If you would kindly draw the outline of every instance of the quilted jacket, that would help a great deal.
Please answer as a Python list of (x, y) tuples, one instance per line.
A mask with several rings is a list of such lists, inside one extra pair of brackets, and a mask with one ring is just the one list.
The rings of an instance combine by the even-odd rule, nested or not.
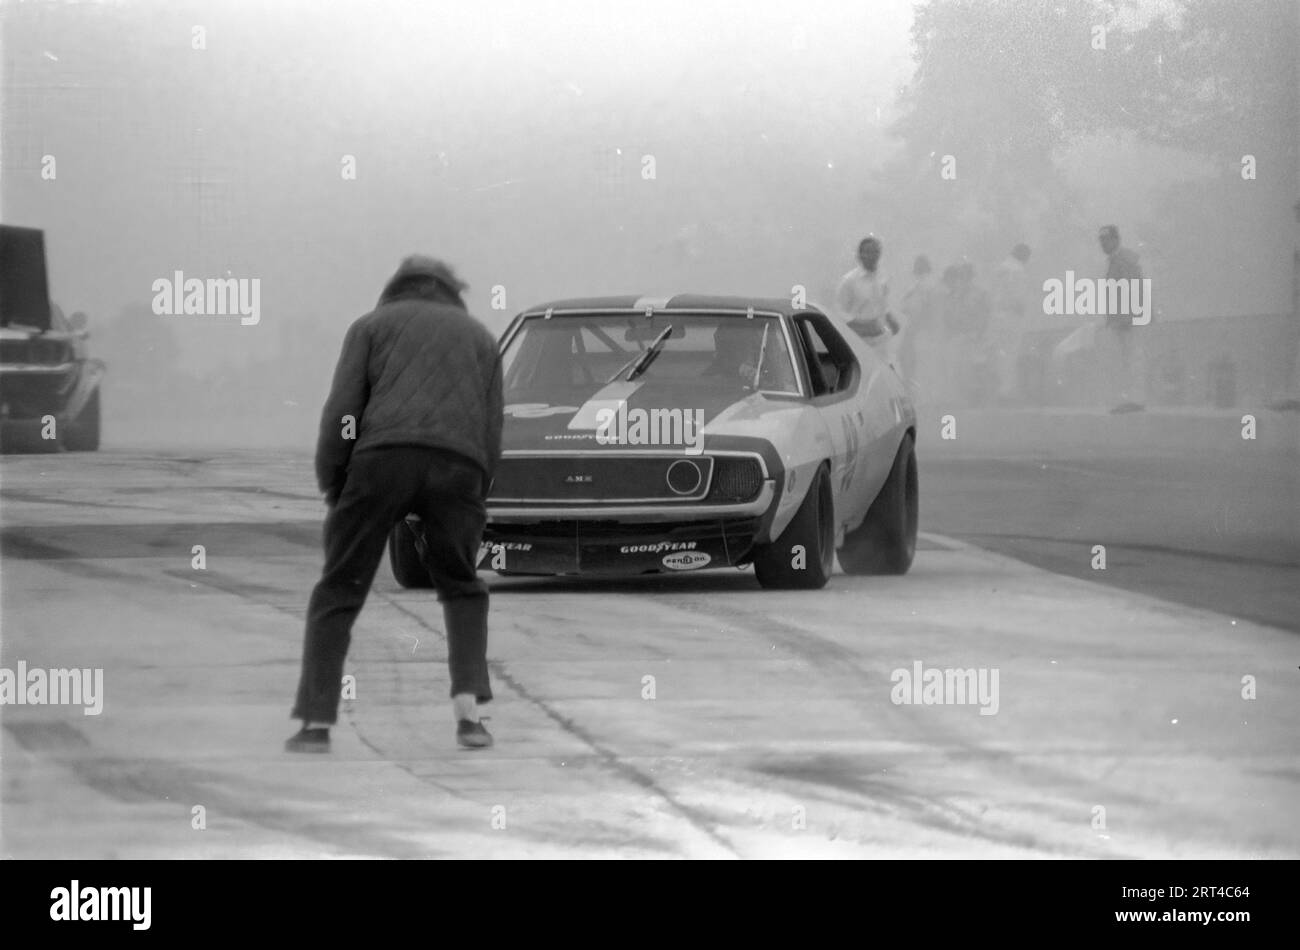
[(375, 310), (356, 320), (347, 331), (321, 419), (315, 464), (318, 485), (328, 498), (336, 497), (343, 487), (351, 454), (389, 446), (421, 446), (453, 451), (479, 464), (490, 482), (500, 455), (503, 414), (501, 362), (493, 334), (466, 312), (458, 292), (461, 285), (441, 263), (428, 258), (407, 258), (386, 287)]

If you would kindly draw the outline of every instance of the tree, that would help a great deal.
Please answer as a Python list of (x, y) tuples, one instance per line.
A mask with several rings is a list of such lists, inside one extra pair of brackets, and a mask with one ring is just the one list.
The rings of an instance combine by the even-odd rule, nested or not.
[[(1236, 0), (1176, 0), (1142, 19), (1143, 5), (1113, 0), (935, 0), (917, 9), (912, 34), (916, 71), (899, 98), (901, 114), (893, 129), (903, 143), (899, 155), (878, 183), (879, 192), (906, 193), (912, 219), (934, 226), (957, 219), (1008, 241), (1026, 232), (1026, 217), (1063, 216), (1071, 205), (1058, 165), (1060, 152), (1084, 136), (1106, 132), (1129, 133), (1143, 141), (1190, 150), (1218, 161), (1225, 175), (1234, 172), (1243, 153), (1260, 152), (1295, 159), (1297, 12), (1287, 0), (1241, 3)], [(956, 178), (942, 178), (945, 156)]]

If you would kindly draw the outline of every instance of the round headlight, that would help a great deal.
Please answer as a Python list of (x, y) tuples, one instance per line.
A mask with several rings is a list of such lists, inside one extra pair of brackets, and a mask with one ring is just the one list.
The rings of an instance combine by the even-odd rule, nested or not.
[(667, 469), (666, 478), (669, 487), (676, 495), (688, 495), (697, 491), (701, 486), (703, 479), (703, 471), (694, 460), (680, 459), (673, 462)]

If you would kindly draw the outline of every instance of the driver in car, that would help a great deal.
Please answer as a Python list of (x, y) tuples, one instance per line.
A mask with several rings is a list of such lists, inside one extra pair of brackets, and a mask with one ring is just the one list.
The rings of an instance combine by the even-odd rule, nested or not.
[[(721, 321), (714, 333), (714, 358), (705, 371), (704, 376), (729, 378), (741, 382), (745, 387), (766, 390), (790, 391), (796, 388), (790, 372), (784, 341), (779, 329), (770, 321), (763, 321), (762, 325), (750, 320)], [(756, 383), (755, 371), (761, 357), (763, 366)], [(764, 346), (765, 327), (767, 339)]]

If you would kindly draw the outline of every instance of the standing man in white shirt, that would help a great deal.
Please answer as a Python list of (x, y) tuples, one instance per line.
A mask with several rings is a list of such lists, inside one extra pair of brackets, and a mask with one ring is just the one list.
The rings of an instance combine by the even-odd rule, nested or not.
[(836, 293), (836, 303), (839, 310), (854, 331), (879, 351), (888, 360), (893, 361), (891, 342), (902, 328), (890, 311), (888, 297), (889, 290), (887, 278), (879, 268), (883, 248), (880, 240), (871, 234), (859, 243), (858, 256), (859, 265), (845, 275), (841, 280)]
[(1004, 404), (1011, 404), (1024, 395), (1020, 390), (1020, 359), (1026, 330), (1030, 287), (1026, 266), (1031, 254), (1030, 246), (1020, 242), (994, 272), (994, 313), (990, 330), (991, 341), (995, 349), (998, 378), (998, 401)]
[(939, 324), (944, 291), (939, 284), (928, 256), (920, 255), (915, 258), (912, 271), (915, 283), (904, 295), (901, 306), (905, 331), (899, 341), (900, 371), (914, 396), (927, 388), (919, 382), (923, 371), (918, 365), (918, 350), (923, 351), (926, 363), (924, 371), (926, 378), (931, 381), (937, 378), (936, 361), (941, 355), (940, 331)]

